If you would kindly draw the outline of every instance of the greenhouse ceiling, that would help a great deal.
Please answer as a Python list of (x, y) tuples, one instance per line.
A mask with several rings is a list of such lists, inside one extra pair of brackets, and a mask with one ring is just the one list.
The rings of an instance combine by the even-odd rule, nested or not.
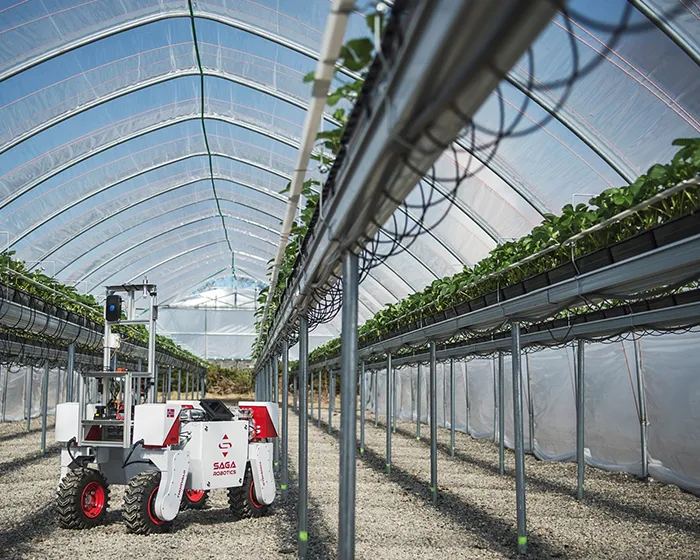
[[(312, 86), (303, 77), (315, 69), (331, 3), (327, 0), (173, 0), (18, 0), (0, 4), (0, 250), (15, 250), (17, 257), (83, 292), (102, 296), (105, 284), (147, 280), (159, 286), (161, 304), (187, 301), (218, 280), (235, 275), (259, 286), (268, 282), (268, 262), (276, 256), (288, 197), (284, 190), (292, 175)], [(514, 125), (495, 153), (461, 184), (454, 201), (431, 207), (420, 221), (435, 223), (406, 250), (373, 269), (360, 287), (360, 324), (386, 305), (479, 261), (501, 242), (526, 235), (544, 216), (568, 203), (584, 202), (605, 189), (629, 183), (654, 163), (668, 161), (674, 152), (673, 139), (700, 133), (700, 89), (697, 78), (700, 29), (700, 9), (696, 3), (665, 0), (578, 0), (567, 3), (481, 107), (475, 118), (474, 143), (487, 143), (504, 122)], [(435, 165), (435, 189), (469, 163), (467, 144), (445, 152)], [(346, 39), (372, 36), (365, 17), (376, 9), (374, 3), (359, 3), (348, 24)], [(331, 91), (357, 78), (351, 70), (338, 69)], [(320, 130), (334, 129), (333, 107), (327, 107)], [(315, 342), (320, 343), (339, 332), (338, 317)], [(322, 182), (325, 170), (316, 165), (306, 175)], [(401, 208), (394, 219), (409, 222), (417, 216)], [(418, 205), (423, 192), (417, 188), (406, 201)], [(625, 20), (628, 32), (619, 34), (618, 23)]]

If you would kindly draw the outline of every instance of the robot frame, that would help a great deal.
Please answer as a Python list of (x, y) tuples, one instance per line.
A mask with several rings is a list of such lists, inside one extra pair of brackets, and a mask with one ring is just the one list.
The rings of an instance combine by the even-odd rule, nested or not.
[[(182, 507), (202, 509), (211, 489), (228, 488), (229, 509), (235, 518), (261, 517), (274, 501), (276, 492), (273, 465), (273, 440), (278, 434), (278, 406), (271, 402), (241, 402), (231, 409), (219, 400), (169, 400), (157, 404), (155, 386), (157, 295), (156, 285), (145, 283), (141, 285), (108, 286), (105, 307), (103, 370), (80, 372), (78, 402), (59, 403), (56, 413), (56, 442), (62, 442), (60, 478), (56, 498), (59, 526), (72, 529), (89, 529), (103, 523), (108, 507), (110, 485), (127, 485), (122, 513), (128, 531), (137, 534), (161, 533), (169, 530)], [(145, 325), (149, 334), (146, 372), (116, 368), (115, 356), (120, 344), (119, 336), (112, 332), (113, 325)], [(137, 293), (148, 300), (148, 319), (138, 319), (136, 309)]]

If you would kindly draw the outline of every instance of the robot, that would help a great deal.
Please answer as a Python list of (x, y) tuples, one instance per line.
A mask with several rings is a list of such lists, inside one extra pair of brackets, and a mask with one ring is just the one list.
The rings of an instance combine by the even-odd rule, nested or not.
[[(71, 529), (87, 529), (103, 523), (109, 503), (110, 485), (126, 485), (122, 514), (129, 532), (144, 535), (169, 531), (181, 508), (201, 509), (206, 503), (210, 490), (228, 488), (229, 508), (235, 519), (263, 516), (275, 499), (276, 489), (273, 467), (273, 440), (278, 434), (278, 406), (271, 402), (242, 402), (230, 409), (220, 400), (170, 400), (157, 404), (154, 384), (155, 356), (155, 327), (157, 316), (156, 285), (145, 283), (141, 285), (108, 286), (105, 316), (103, 370), (80, 373), (78, 401), (59, 404), (56, 411), (56, 441), (64, 443), (56, 501), (59, 526)], [(113, 325), (133, 325), (144, 324), (149, 334), (146, 372), (137, 372), (115, 367), (115, 355), (120, 345), (119, 335), (112, 332)], [(150, 299), (147, 319), (139, 319), (136, 312), (136, 294)], [(120, 295), (126, 293), (126, 303)]]

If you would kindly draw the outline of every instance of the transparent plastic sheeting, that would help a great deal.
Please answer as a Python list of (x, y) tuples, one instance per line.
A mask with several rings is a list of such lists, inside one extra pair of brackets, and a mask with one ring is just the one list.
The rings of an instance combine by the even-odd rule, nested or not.
[[(636, 360), (633, 340), (585, 344), (585, 457), (588, 464), (604, 469), (641, 475), (641, 432), (636, 367), (641, 368), (648, 421), (648, 459), (650, 476), (661, 481), (675, 484), (700, 496), (700, 465), (697, 460), (700, 449), (700, 333), (692, 333), (645, 336), (637, 340), (640, 359)], [(576, 461), (575, 346), (522, 354), (524, 446), (541, 460)], [(497, 384), (498, 376), (498, 357), (455, 361), (455, 428), (474, 437), (498, 440)], [(418, 366), (395, 368), (397, 391), (397, 415), (400, 420), (416, 422)], [(437, 420), (439, 426), (450, 428), (450, 367), (448, 362), (437, 365)], [(373, 384), (377, 381), (379, 416), (386, 414), (386, 369), (366, 373), (366, 392), (364, 396), (368, 412), (375, 411)], [(512, 367), (509, 355), (505, 357), (505, 444), (513, 449)], [(429, 365), (421, 366), (421, 422), (429, 423), (428, 387)], [(468, 382), (468, 405), (464, 379)], [(530, 433), (534, 434), (534, 447), (530, 443)]]
[[(202, 307), (191, 309), (160, 307), (157, 328), (159, 333), (169, 337), (188, 350), (206, 359), (248, 359), (256, 335), (254, 327), (254, 310), (221, 308), (217, 309)], [(309, 333), (310, 344), (318, 346), (339, 335), (338, 331), (329, 331), (327, 326), (322, 325)], [(290, 350), (290, 359), (298, 359), (298, 346)]]
[[(33, 368), (25, 366), (20, 367), (0, 365), (0, 421), (19, 421), (27, 418), (28, 400), (28, 395), (31, 373), (31, 418), (40, 417), (42, 409), (42, 387), (44, 372), (43, 366)], [(67, 369), (51, 368), (49, 372), (48, 403), (48, 414), (55, 414), (56, 403), (66, 402), (67, 380)], [(77, 374), (75, 374), (75, 386), (77, 389)]]

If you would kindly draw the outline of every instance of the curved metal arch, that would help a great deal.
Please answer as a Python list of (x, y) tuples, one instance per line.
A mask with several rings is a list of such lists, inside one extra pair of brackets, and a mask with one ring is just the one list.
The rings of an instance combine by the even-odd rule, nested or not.
[[(202, 280), (198, 280), (192, 284), (190, 286), (195, 286), (204, 281), (209, 280), (216, 275), (228, 270), (228, 267), (218, 271), (218, 272), (213, 275), (211, 275), (206, 278)], [(175, 274), (182, 275), (186, 273), (184, 272), (194, 265), (194, 263), (189, 263), (191, 264), (186, 265), (175, 271)], [(366, 309), (372, 317), (375, 313), (367, 305), (367, 304), (361, 301), (361, 305)], [(166, 302), (171, 300), (166, 300), (160, 304), (162, 305)], [(140, 278), (143, 275), (140, 275), (134, 278)], [(189, 286), (184, 291), (189, 290)]]
[[(56, 275), (58, 275), (77, 261), (96, 249), (99, 245), (93, 246), (75, 257), (56, 271)], [(160, 218), (170, 213), (181, 210), (181, 209), (191, 205), (195, 205), (199, 203), (199, 201), (183, 205), (163, 213), (159, 214), (139, 223), (141, 224), (146, 223), (149, 221)], [(232, 217), (250, 225), (255, 226), (275, 234), (279, 235), (279, 232), (274, 231), (273, 229), (255, 222), (241, 218), (237, 218), (227, 213), (227, 217)], [(107, 243), (127, 232), (125, 231), (121, 231), (100, 242), (100, 245)], [(275, 244), (261, 237), (248, 233), (252, 237), (262, 240), (276, 247)], [(214, 200), (213, 198), (204, 200)], [(36, 266), (42, 261), (39, 261)]]
[[(125, 96), (173, 80), (185, 77), (200, 76), (199, 69), (188, 69), (148, 79), (116, 91), (111, 94), (85, 104), (57, 116), (12, 139), (0, 148), (0, 155), (21, 143), (69, 119), (87, 111)], [(202, 73), (207, 76), (218, 78), (244, 86), (288, 103), (303, 110), (308, 110), (308, 104), (289, 95), (274, 89), (237, 75), (209, 69), (203, 69)], [(340, 123), (330, 115), (324, 113), (324, 119), (337, 127)]]
[[(110, 148), (146, 134), (160, 130), (187, 120), (195, 120), (200, 117), (194, 116), (188, 116), (179, 121), (170, 121), (153, 126), (128, 136), (122, 137), (87, 154), (85, 154), (59, 167), (47, 176), (29, 185), (16, 193), (2, 204), (0, 204), (0, 209), (52, 177), (68, 168), (73, 166), (89, 158)], [(291, 180), (290, 176), (286, 175), (267, 166), (225, 154), (212, 151), (212, 155), (240, 162), (274, 174), (286, 180)], [(444, 247), (459, 262), (463, 262), (457, 253), (443, 241), (436, 237), (434, 233), (429, 230), (426, 230), (428, 234)], [(223, 122), (228, 122), (224, 117), (205, 117), (214, 120), (219, 120)], [(13, 245), (22, 238), (27, 237), (25, 232), (8, 247)], [(415, 218), (408, 213), (406, 214), (415, 222)], [(196, 155), (208, 155), (204, 152)], [(239, 125), (232, 122), (235, 127)], [(46, 219), (41, 223), (46, 223)]]
[[(106, 261), (83, 274), (75, 283), (80, 283), (85, 281), (90, 277), (106, 266), (132, 251), (142, 246), (152, 242), (156, 239), (166, 236), (174, 232), (192, 225), (220, 217), (217, 215), (208, 215), (210, 216), (200, 217), (178, 225), (141, 240), (138, 242), (125, 248), (116, 254), (110, 257), (110, 261)], [(250, 236), (268, 243), (274, 247), (277, 245), (264, 239), (252, 235)], [(221, 213), (227, 217), (237, 219), (237, 217)], [(244, 235), (250, 235), (248, 232)], [(266, 260), (261, 257), (260, 260)]]
[[(201, 120), (201, 114), (178, 117), (169, 121), (155, 124), (125, 136), (120, 137), (94, 149), (80, 155), (54, 168), (51, 172), (28, 183), (22, 188), (17, 190), (0, 203), (0, 210), (35, 188), (70, 168), (83, 162), (96, 155), (135, 139), (188, 121)], [(214, 120), (256, 132), (273, 140), (278, 140), (265, 131), (255, 130), (238, 121), (218, 115), (204, 116), (208, 120)], [(269, 172), (283, 178), (288, 178), (283, 173), (261, 164), (233, 156), (229, 156), (229, 158)], [(213, 151), (211, 155), (220, 155)], [(205, 150), (203, 155), (208, 155)]]
[[(151, 126), (115, 140), (59, 166), (47, 175), (28, 184), (24, 188), (17, 191), (0, 204), (1, 209), (48, 180), (69, 168), (79, 164), (93, 156), (134, 139), (189, 120), (199, 120), (199, 116), (189, 115)], [(210, 120), (215, 120), (250, 130), (275, 140), (282, 141), (259, 127), (253, 127), (225, 117), (215, 115), (204, 117)], [(286, 180), (291, 180), (290, 176), (257, 163), (212, 151), (212, 155), (229, 158), (252, 166), (274, 174)], [(458, 208), (474, 223), (493, 239), (497, 234), (492, 228), (486, 229), (481, 221), (475, 219), (471, 212), (467, 212), (465, 206), (460, 204)], [(465, 264), (460, 255), (445, 242), (439, 238), (431, 231), (427, 229), (425, 231), (437, 242), (441, 244), (457, 261)], [(28, 232), (23, 232), (8, 248), (26, 236)], [(289, 140), (287, 144), (291, 147), (298, 148), (299, 144)], [(417, 222), (410, 212), (402, 210), (412, 221)], [(45, 219), (38, 225), (42, 225), (49, 220)], [(207, 155), (206, 151), (200, 155)]]
[[(209, 176), (182, 183), (180, 183), (167, 189), (152, 194), (138, 201), (111, 213), (77, 232), (43, 255), (38, 261), (41, 262), (62, 248), (90, 230), (99, 225), (103, 225), (106, 221), (124, 212), (160, 196), (197, 183), (209, 180)], [(244, 204), (240, 202), (225, 198), (219, 197), (220, 199), (228, 201), (250, 209), (275, 219), (279, 217), (258, 208)], [(240, 184), (238, 180), (215, 175), (214, 179), (218, 181), (223, 181), (235, 184)], [(196, 205), (202, 200), (215, 200), (212, 198), (206, 198), (176, 208), (170, 211), (178, 210), (191, 205)], [(279, 235), (279, 231), (274, 230), (262, 224), (254, 224), (266, 230)], [(83, 200), (80, 200), (62, 209), (60, 213), (70, 210)], [(140, 222), (143, 223), (159, 217), (167, 213), (166, 212)], [(42, 223), (33, 228), (34, 231), (39, 228), (49, 220), (44, 220)], [(107, 186), (105, 190), (111, 187)]]
[[(189, 19), (190, 15), (188, 9), (183, 9), (165, 13), (144, 16), (92, 34), (57, 47), (4, 71), (0, 73), (0, 83), (8, 79), (40, 64), (84, 46), (112, 36), (150, 24), (169, 19), (185, 18)], [(213, 21), (251, 34), (267, 40), (317, 61), (321, 53), (314, 51), (282, 36), (232, 18), (214, 14), (200, 13), (195, 13), (195, 18)], [(338, 71), (356, 80), (359, 75), (337, 64)]]
[(515, 73), (511, 72), (505, 75), (505, 81), (533, 101), (580, 140), (597, 155), (616, 173), (626, 182), (631, 183), (636, 179), (637, 172), (601, 144), (597, 144), (585, 128), (579, 126), (574, 120), (569, 118), (562, 107), (557, 108), (557, 104), (552, 102), (536, 90), (529, 90), (526, 81)]

